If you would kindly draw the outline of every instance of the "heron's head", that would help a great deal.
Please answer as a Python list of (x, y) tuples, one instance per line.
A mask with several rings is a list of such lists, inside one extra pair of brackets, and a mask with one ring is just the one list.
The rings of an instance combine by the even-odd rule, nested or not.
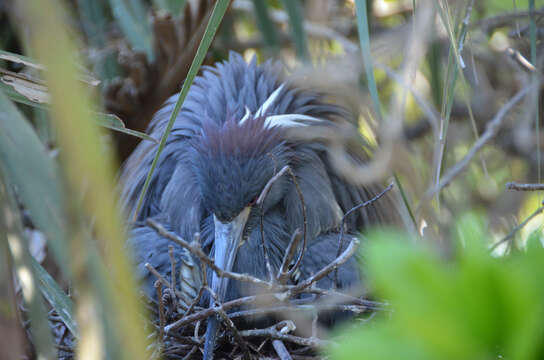
[[(288, 148), (283, 139), (282, 129), (278, 127), (266, 127), (264, 118), (254, 118), (243, 122), (230, 120), (221, 125), (212, 124), (203, 127), (201, 136), (193, 140), (192, 166), (195, 178), (201, 192), (202, 203), (213, 216), (215, 236), (213, 246), (213, 257), (217, 266), (226, 271), (231, 271), (239, 248), (247, 237), (249, 232), (248, 220), (257, 199), (270, 179), (290, 161)], [(263, 205), (264, 212), (280, 200), (286, 187), (285, 179), (279, 179), (272, 187)], [(219, 277), (214, 272), (211, 287), (220, 302), (224, 300), (228, 284), (228, 279)], [(206, 344), (207, 354), (213, 351), (218, 324), (216, 319), (211, 319), (208, 325)], [(214, 306), (214, 301), (211, 297), (210, 306)]]
[[(224, 223), (231, 222), (246, 209), (251, 208), (267, 183), (281, 168), (289, 163), (289, 151), (282, 138), (282, 129), (277, 127), (270, 128), (264, 127), (264, 119), (258, 118), (241, 124), (236, 121), (228, 121), (222, 125), (210, 125), (205, 127), (201, 136), (194, 140), (193, 169), (196, 181), (200, 189), (203, 203), (207, 210), (214, 215), (217, 220)], [(265, 210), (279, 200), (282, 186), (274, 186), (265, 203)], [(278, 181), (277, 185), (281, 185), (283, 181)]]

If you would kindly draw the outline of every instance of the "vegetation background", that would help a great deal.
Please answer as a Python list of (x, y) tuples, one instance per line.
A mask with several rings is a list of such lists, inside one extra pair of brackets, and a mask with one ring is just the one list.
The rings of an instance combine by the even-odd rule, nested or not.
[[(367, 234), (364, 258), (369, 290), (385, 307), (333, 332), (334, 344), (320, 350), (320, 355), (340, 359), (543, 359), (544, 353), (544, 259), (542, 225), (542, 193), (543, 147), (541, 82), (544, 57), (542, 48), (544, 1), (528, 0), (252, 0), (217, 1), (163, 0), (32, 0), (0, 2), (0, 288), (0, 359), (69, 357), (142, 359), (150, 356), (135, 284), (123, 245), (126, 234), (116, 203), (115, 173), (138, 141), (161, 141), (144, 135), (147, 122), (168, 96), (180, 92), (182, 100), (200, 66), (225, 59), (232, 49), (247, 58), (274, 59), (284, 63), (294, 82), (328, 92), (358, 114), (360, 132), (376, 149), (374, 161), (364, 168), (345, 171), (358, 178), (392, 180), (403, 201), (406, 230), (377, 230)], [(62, 344), (68, 333), (78, 342), (75, 349)]]

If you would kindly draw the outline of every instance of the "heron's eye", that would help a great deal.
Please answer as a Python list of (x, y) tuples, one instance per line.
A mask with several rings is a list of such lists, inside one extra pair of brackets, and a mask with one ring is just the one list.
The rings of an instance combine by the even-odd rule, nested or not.
[(256, 204), (258, 197), (258, 195), (254, 197), (248, 204), (248, 206), (254, 206)]

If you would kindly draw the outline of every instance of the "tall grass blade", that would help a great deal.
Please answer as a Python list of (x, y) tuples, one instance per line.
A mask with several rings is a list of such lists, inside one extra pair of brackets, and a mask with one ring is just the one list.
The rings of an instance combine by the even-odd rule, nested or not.
[(151, 29), (147, 21), (145, 12), (142, 5), (139, 0), (109, 0), (113, 15), (117, 20), (123, 33), (133, 48), (144, 52), (149, 60), (153, 60), (153, 53)]
[(78, 9), (83, 30), (90, 45), (100, 52), (105, 53), (96, 61), (95, 72), (100, 75), (101, 80), (109, 80), (113, 79), (120, 74), (120, 70), (115, 58), (114, 53), (104, 51), (108, 44), (107, 29), (107, 19), (105, 5), (104, 1), (88, 0), (78, 0)]
[(185, 81), (184, 82), (173, 111), (166, 128), (162, 136), (155, 156), (139, 197), (137, 207), (135, 212), (132, 217), (136, 219), (140, 210), (159, 158), (174, 123), (196, 75), (206, 55), (219, 26), (231, 0), (218, 0), (215, 5), (211, 16), (202, 39), (197, 50), (195, 57), (192, 62)]
[[(535, 0), (529, 0), (529, 10), (531, 13), (529, 18), (530, 22), (529, 24), (530, 30), (530, 48), (531, 62), (534, 66), (538, 68), (537, 57), (537, 47), (536, 43), (537, 37), (537, 30), (535, 16), (534, 12), (535, 10)], [(538, 92), (536, 92), (534, 104), (535, 108), (535, 119), (536, 149), (537, 172), (538, 182), (541, 182), (541, 160), (540, 133), (540, 120), (539, 107)], [(533, 72), (533, 82), (539, 82), (539, 77), (538, 72)]]
[(379, 120), (382, 118), (381, 109), (381, 105), (373, 70), (373, 64), (370, 45), (369, 24), (367, 10), (367, 0), (355, 0), (357, 20), (357, 25), (362, 54), (368, 85), (374, 108), (376, 114)]
[(283, 7), (284, 7), (288, 15), (290, 28), (291, 32), (293, 38), (296, 51), (297, 57), (303, 61), (309, 61), (309, 53), (308, 49), (306, 36), (303, 25), (304, 21), (302, 14), (301, 4), (299, 0), (282, 0)]
[(38, 286), (31, 262), (31, 256), (28, 249), (28, 244), (22, 235), (22, 224), (19, 215), (19, 210), (13, 195), (10, 190), (9, 184), (0, 174), (0, 202), (1, 206), (0, 217), (0, 246), (5, 250), (8, 248), (11, 255), (14, 270), (22, 290), (23, 298), (31, 324), (31, 328), (32, 342), (37, 353), (37, 359), (56, 359), (56, 352), (52, 336), (48, 321), (48, 314), (38, 290)]
[[(78, 291), (78, 299), (76, 312), (80, 328), (81, 339), (77, 350), (84, 353), (92, 343), (86, 334), (101, 334), (102, 324), (99, 317), (89, 315), (101, 308), (116, 323), (119, 342), (116, 348), (107, 349), (107, 354), (119, 352), (119, 359), (147, 359), (146, 342), (140, 320), (142, 312), (136, 291), (137, 287), (133, 274), (133, 270), (127, 259), (125, 244), (126, 236), (116, 202), (118, 196), (114, 190), (114, 166), (110, 149), (105, 148), (99, 137), (99, 132), (90, 109), (92, 108), (86, 90), (77, 80), (77, 71), (73, 58), (77, 53), (62, 19), (64, 12), (59, 0), (36, 0), (21, 3), (26, 22), (29, 26), (31, 48), (37, 59), (47, 67), (44, 77), (48, 85), (53, 101), (51, 105), (51, 118), (55, 126), (66, 183), (66, 198), (70, 211), (66, 213), (70, 220), (70, 245), (74, 283)], [(105, 257), (109, 272), (104, 279), (104, 285), (111, 289), (111, 299), (94, 297), (93, 284), (89, 282), (90, 270), (87, 265), (89, 240), (85, 235), (87, 231), (84, 219), (93, 219), (93, 233)], [(94, 351), (100, 351), (96, 345)]]
[(253, 0), (254, 7), (256, 16), (256, 22), (259, 29), (263, 38), (264, 43), (267, 48), (271, 51), (279, 48), (279, 41), (275, 26), (272, 21), (270, 17), (268, 12), (269, 8), (265, 0)]
[(69, 262), (67, 228), (64, 215), (63, 199), (58, 174), (58, 169), (52, 159), (48, 156), (47, 151), (28, 122), (10, 100), (0, 91), (0, 169), (10, 183), (16, 184), (19, 197), (24, 206), (31, 213), (34, 224), (45, 234), (56, 261), (62, 269), (64, 274), (68, 274), (68, 266)]
[(79, 333), (74, 315), (73, 314), (74, 305), (72, 301), (64, 292), (57, 283), (45, 269), (32, 257), (30, 257), (30, 263), (39, 282), (39, 287), (42, 293), (52, 307), (56, 312), (71, 333), (77, 338), (79, 337)]

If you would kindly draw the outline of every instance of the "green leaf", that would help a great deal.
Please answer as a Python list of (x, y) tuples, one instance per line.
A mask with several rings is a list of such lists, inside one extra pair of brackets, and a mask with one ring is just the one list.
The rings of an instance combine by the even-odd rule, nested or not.
[(294, 42), (297, 55), (301, 60), (305, 61), (309, 61), (309, 53), (307, 45), (306, 35), (304, 29), (304, 18), (303, 20), (301, 5), (299, 0), (281, 0), (282, 4), (286, 11), (289, 19), (289, 23), (291, 32)]
[(48, 321), (48, 314), (42, 299), (39, 295), (36, 278), (31, 262), (32, 257), (29, 252), (28, 244), (22, 235), (22, 226), (19, 211), (11, 189), (12, 185), (10, 179), (4, 178), (0, 172), (0, 253), (5, 253), (9, 252), (12, 260), (13, 273), (16, 274), (18, 282), (21, 288), (24, 302), (31, 325), (30, 330), (32, 337), (32, 342), (37, 354), (36, 358), (43, 359), (51, 359), (55, 358), (56, 352)]
[(272, 21), (270, 17), (268, 12), (269, 8), (266, 1), (260, 0), (253, 0), (254, 10), (255, 8), (256, 22), (258, 27), (262, 35), (265, 45), (270, 49), (279, 49), (279, 41), (275, 26)]
[(17, 192), (23, 204), (29, 211), (34, 223), (45, 235), (60, 267), (67, 273), (69, 260), (67, 251), (68, 245), (60, 183), (57, 166), (48, 155), (47, 151), (28, 122), (13, 104), (4, 94), (0, 91), (0, 167), (10, 183), (17, 184)]
[(187, 2), (187, 0), (153, 0), (154, 5), (158, 8), (165, 10), (172, 14), (172, 15), (177, 16), (181, 14)]
[[(494, 359), (498, 358), (532, 360), (540, 359), (544, 353), (544, 293), (543, 275), (544, 251), (541, 247), (534, 248), (527, 254), (519, 253), (509, 258), (492, 258), (483, 246), (460, 246), (456, 259), (444, 259), (428, 247), (414, 244), (414, 240), (401, 233), (381, 231), (368, 234), (368, 245), (365, 249), (365, 264), (370, 285), (376, 289), (379, 296), (391, 304), (391, 313), (379, 315), (372, 322), (361, 325), (358, 329), (342, 332), (339, 336), (340, 345), (330, 350), (334, 358), (341, 359), (363, 358), (368, 359)], [(465, 232), (461, 237), (466, 243), (478, 241), (485, 244), (485, 227), (478, 216), (469, 213), (458, 222), (458, 233)]]
[(363, 60), (369, 89), (373, 103), (375, 112), (379, 120), (382, 116), (381, 111), (381, 106), (376, 83), (373, 70), (373, 62), (371, 54), (369, 28), (369, 24), (367, 10), (367, 0), (355, 0), (357, 19), (357, 25)]
[(146, 15), (143, 4), (138, 0), (109, 0), (113, 15), (117, 20), (123, 33), (134, 49), (142, 51), (146, 54), (148, 60), (152, 62), (153, 58), (152, 36), (151, 31)]
[(99, 125), (112, 130), (123, 133), (156, 143), (158, 143), (158, 141), (152, 137), (145, 133), (130, 129), (126, 128), (124, 123), (120, 118), (113, 114), (99, 113), (95, 113), (97, 121)]
[(31, 256), (30, 262), (38, 280), (39, 280), (39, 286), (42, 293), (49, 303), (55, 310), (71, 333), (78, 339), (79, 335), (77, 325), (73, 313), (74, 306), (72, 301), (64, 292), (46, 270)]

